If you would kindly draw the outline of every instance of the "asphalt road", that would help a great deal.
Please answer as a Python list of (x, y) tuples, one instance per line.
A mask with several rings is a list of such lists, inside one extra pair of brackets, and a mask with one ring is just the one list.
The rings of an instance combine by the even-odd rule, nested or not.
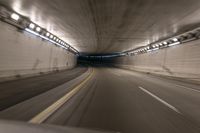
[[(119, 69), (103, 68), (104, 67), (94, 68), (95, 72), (91, 79), (83, 85), (80, 91), (67, 102), (45, 121), (46, 124), (60, 125), (64, 126), (94, 129), (105, 131), (112, 131), (126, 133), (200, 133), (200, 87), (197, 85), (178, 81), (156, 76)], [(7, 113), (7, 115), (12, 116), (8, 119), (22, 120), (18, 117), (14, 118), (9, 111), (4, 111), (2, 114), (0, 111), (0, 118)], [(51, 97), (46, 97), (42, 100), (44, 101), (52, 99)], [(11, 111), (19, 110), (20, 106), (16, 107)], [(33, 108), (37, 108), (36, 104)], [(24, 117), (22, 113), (20, 117)]]
[(96, 73), (93, 79), (84, 86), (77, 96), (67, 103), (50, 118), (45, 123), (53, 124), (94, 129), (109, 131), (113, 131), (125, 133), (200, 133), (200, 90), (199, 86), (171, 80), (146, 74), (117, 69), (103, 68), (95, 68)]
[(11, 81), (0, 83), (0, 111), (26, 100), (31, 98), (35, 96), (45, 92), (55, 87), (73, 79), (82, 74), (87, 70), (87, 68), (81, 67), (77, 67), (77, 68), (69, 70), (67, 70), (55, 73), (47, 74), (40, 76), (33, 77)]

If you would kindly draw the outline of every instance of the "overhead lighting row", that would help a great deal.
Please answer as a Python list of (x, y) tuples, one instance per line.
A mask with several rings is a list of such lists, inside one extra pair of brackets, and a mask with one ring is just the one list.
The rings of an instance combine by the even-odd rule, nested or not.
[(153, 43), (139, 48), (137, 48), (123, 53), (127, 53), (125, 54), (131, 56), (136, 55), (146, 53), (154, 51), (165, 48), (167, 48), (181, 44), (185, 44), (184, 43), (196, 40), (200, 38), (200, 28), (195, 28), (197, 29), (194, 29), (185, 33), (179, 35), (162, 41), (160, 42)]
[(40, 26), (32, 22), (27, 18), (18, 14), (18, 13), (11, 11), (6, 8), (2, 6), (0, 6), (0, 17), (2, 21), (6, 22), (15, 26), (21, 29), (33, 34), (46, 40), (49, 41), (54, 44), (72, 52), (75, 54), (79, 54), (79, 52), (74, 48), (64, 41), (58, 37), (48, 31)]
[(181, 44), (180, 40), (179, 39), (175, 37), (176, 38), (174, 38), (167, 40), (157, 43), (153, 44), (150, 44), (146, 46), (138, 48), (139, 49), (134, 49), (133, 51), (129, 51), (128, 54), (129, 55), (135, 55), (145, 53), (154, 51), (165, 48), (173, 46), (180, 44)]

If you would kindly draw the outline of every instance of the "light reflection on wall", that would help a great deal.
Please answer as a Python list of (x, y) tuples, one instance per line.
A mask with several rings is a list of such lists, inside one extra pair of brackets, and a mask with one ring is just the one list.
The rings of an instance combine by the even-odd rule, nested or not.
[(46, 29), (50, 32), (55, 34), (55, 35), (60, 37), (63, 40), (78, 50), (79, 50), (76, 46), (76, 40), (71, 36), (70, 31), (66, 31), (65, 27), (61, 28), (58, 26), (60, 22), (59, 23), (59, 19), (56, 19), (57, 16), (44, 16), (48, 14), (46, 14), (43, 12), (41, 12), (45, 10), (40, 10), (36, 2), (34, 5), (34, 1), (31, 6), (29, 3), (29, 1), (25, 0), (12, 0), (11, 2), (12, 7), (11, 8), (18, 13), (26, 17), (30, 18), (31, 21), (37, 24)]

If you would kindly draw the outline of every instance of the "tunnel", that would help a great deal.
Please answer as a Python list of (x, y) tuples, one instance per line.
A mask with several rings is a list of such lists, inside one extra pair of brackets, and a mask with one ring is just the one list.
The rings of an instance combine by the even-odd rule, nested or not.
[(200, 133), (200, 0), (0, 0), (0, 133)]

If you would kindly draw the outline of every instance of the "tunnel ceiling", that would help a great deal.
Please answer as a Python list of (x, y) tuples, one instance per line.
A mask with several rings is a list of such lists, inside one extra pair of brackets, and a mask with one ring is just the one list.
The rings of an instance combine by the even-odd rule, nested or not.
[(29, 17), (34, 22), (45, 28), (70, 44), (82, 53), (95, 53), (99, 54), (104, 53), (110, 53), (126, 51), (153, 42), (178, 34), (199, 26), (200, 24), (200, 0), (0, 0), (1, 4), (8, 6), (22, 15)]

